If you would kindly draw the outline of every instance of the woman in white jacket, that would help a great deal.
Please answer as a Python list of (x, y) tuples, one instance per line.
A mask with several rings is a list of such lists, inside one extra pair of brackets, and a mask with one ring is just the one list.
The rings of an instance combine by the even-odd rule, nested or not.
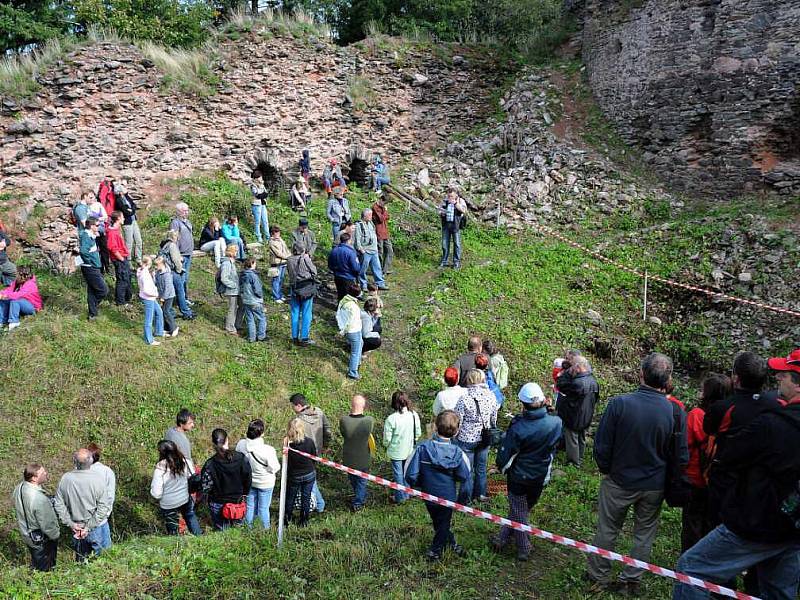
[(139, 290), (139, 296), (144, 306), (144, 339), (147, 344), (153, 346), (160, 345), (160, 342), (154, 339), (153, 330), (153, 321), (155, 318), (155, 336), (164, 338), (164, 322), (162, 309), (158, 302), (159, 293), (150, 270), (153, 261), (148, 255), (142, 258), (141, 265), (137, 271), (137, 279)]
[(194, 504), (189, 492), (188, 482), (195, 470), (191, 462), (185, 458), (172, 441), (163, 440), (158, 443), (159, 461), (155, 468), (151, 484), (150, 495), (158, 501), (168, 534), (177, 536), (179, 532), (179, 518), (182, 514), (190, 533), (201, 536), (202, 532), (194, 509)]
[(350, 347), (350, 357), (348, 367), (347, 377), (356, 380), (360, 379), (358, 371), (361, 362), (363, 345), (361, 311), (357, 299), (362, 291), (358, 281), (350, 281), (348, 285), (348, 293), (339, 301), (336, 318), (340, 334), (347, 337)]
[(252, 483), (247, 499), (247, 509), (245, 519), (246, 525), (251, 526), (257, 513), (265, 529), (270, 528), (270, 514), (269, 509), (277, 474), (281, 467), (275, 449), (266, 443), (263, 437), (265, 426), (261, 419), (255, 419), (249, 424), (246, 436), (237, 443), (236, 450), (246, 456), (250, 464), (252, 473)]

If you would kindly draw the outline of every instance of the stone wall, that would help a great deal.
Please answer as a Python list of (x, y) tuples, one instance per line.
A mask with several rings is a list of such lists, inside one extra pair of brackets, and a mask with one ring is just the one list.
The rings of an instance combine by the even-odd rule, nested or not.
[(615, 123), (624, 140), (640, 148), (643, 156), (673, 188), (708, 194), (735, 194), (758, 189), (773, 189), (787, 194), (800, 192), (800, 0), (587, 0), (581, 8), (583, 19), (583, 54), (591, 87), (604, 113)]

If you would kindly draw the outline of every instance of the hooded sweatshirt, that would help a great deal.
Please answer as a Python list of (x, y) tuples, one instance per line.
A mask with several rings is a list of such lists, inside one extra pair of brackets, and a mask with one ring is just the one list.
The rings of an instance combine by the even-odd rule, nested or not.
[(307, 406), (296, 416), (304, 422), (306, 436), (313, 440), (319, 453), (325, 448), (329, 447), (331, 439), (331, 430), (329, 422), (326, 416), (322, 410), (316, 407), (311, 406)]
[(276, 473), (280, 471), (281, 466), (278, 460), (276, 450), (265, 442), (262, 436), (255, 439), (242, 438), (237, 444), (236, 450), (246, 456), (250, 464), (252, 475), (252, 487), (258, 489), (270, 489), (274, 488), (276, 480)]
[(15, 291), (15, 282), (0, 292), (6, 300), (27, 300), (32, 304), (37, 312), (42, 309), (43, 304), (35, 276), (33, 276)]
[(359, 306), (357, 300), (348, 294), (344, 296), (339, 303), (336, 315), (337, 324), (341, 335), (359, 332), (362, 330), (361, 311)]
[(471, 467), (467, 456), (461, 448), (436, 434), (432, 439), (425, 441), (418, 445), (406, 466), (405, 479), (411, 487), (447, 500), (455, 501), (457, 496), (456, 491), (456, 482), (465, 482), (470, 475)]
[(149, 268), (143, 267), (137, 270), (137, 278), (139, 290), (139, 296), (142, 300), (151, 301), (157, 300), (159, 295), (158, 291)]
[(210, 502), (221, 504), (230, 503), (239, 503), (243, 496), (248, 495), (252, 481), (252, 474), (250, 464), (242, 453), (233, 450), (227, 459), (214, 455), (206, 461), (201, 472), (202, 488), (203, 493), (207, 494)]

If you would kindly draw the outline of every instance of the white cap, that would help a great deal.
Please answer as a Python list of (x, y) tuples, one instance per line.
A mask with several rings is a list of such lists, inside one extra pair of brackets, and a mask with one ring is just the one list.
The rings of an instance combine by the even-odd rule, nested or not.
[(541, 388), (537, 383), (529, 382), (522, 386), (518, 394), (518, 397), (520, 401), (526, 404), (534, 404), (544, 402), (546, 398)]
[(563, 358), (556, 358), (553, 363), (553, 366), (556, 368), (562, 368), (562, 367), (564, 360)]

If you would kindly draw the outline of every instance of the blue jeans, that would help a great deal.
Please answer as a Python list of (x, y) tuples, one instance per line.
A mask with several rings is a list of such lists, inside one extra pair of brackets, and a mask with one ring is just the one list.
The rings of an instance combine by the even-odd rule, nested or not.
[(263, 232), (263, 238), (267, 239), (270, 237), (269, 228), (269, 224), (267, 212), (267, 207), (263, 205), (252, 205), (252, 212), (254, 220), (254, 232), (259, 243), (262, 243), (262, 230)]
[(456, 439), (455, 442), (466, 454), (470, 462), (471, 468), (470, 478), (461, 485), (457, 502), (464, 504), (469, 504), (471, 500), (486, 495), (487, 483), (487, 472), (486, 472), (489, 447), (478, 448), (479, 442), (467, 443)]
[(209, 501), (208, 504), (214, 530), (220, 531), (233, 526), (237, 526), (242, 524), (243, 520), (231, 520), (223, 518), (221, 513), (222, 513), (223, 504)]
[(237, 246), (238, 249), (236, 258), (240, 260), (245, 259), (245, 249), (243, 240), (239, 237), (232, 237), (230, 238), (226, 238), (226, 243), (228, 246), (233, 245)]
[[(394, 481), (400, 485), (408, 486), (404, 477), (404, 468), (407, 461), (399, 460), (391, 460), (391, 463)], [(408, 498), (408, 494), (397, 489), (394, 493), (395, 502), (402, 503)]]
[(272, 295), (274, 300), (279, 300), (283, 298), (282, 290), (282, 286), (285, 274), (286, 268), (286, 264), (278, 265), (278, 276), (272, 278), (271, 282), (272, 290)]
[(35, 314), (35, 309), (32, 303), (24, 298), (17, 300), (0, 300), (0, 324), (13, 323), (19, 323), (21, 315), (30, 316)]
[(355, 475), (348, 474), (348, 478), (354, 493), (354, 496), (352, 502), (352, 508), (357, 509), (362, 507), (366, 504), (367, 492), (367, 480)]
[(193, 316), (193, 313), (187, 303), (187, 299), (184, 284), (184, 279), (182, 275), (180, 275), (173, 271), (172, 274), (178, 307), (183, 317), (188, 318)]
[(154, 300), (147, 300), (141, 299), (144, 306), (144, 339), (149, 345), (154, 341), (153, 330), (153, 321), (155, 318), (155, 336), (164, 336), (164, 321), (162, 307)]
[(198, 519), (194, 510), (194, 502), (190, 496), (187, 503), (179, 507), (171, 509), (161, 509), (161, 513), (164, 520), (168, 535), (179, 535), (179, 528), (180, 516), (182, 515), (185, 521), (188, 531), (194, 536), (202, 535), (202, 531)]
[(244, 314), (247, 320), (248, 334), (248, 338), (250, 342), (258, 341), (265, 339), (267, 334), (266, 330), (267, 324), (263, 305), (250, 305), (244, 304)]
[(90, 530), (86, 538), (79, 540), (72, 537), (72, 543), (76, 555), (76, 559), (80, 562), (87, 560), (91, 554), (99, 556), (103, 550), (109, 549), (112, 545), (109, 523), (107, 522), (91, 530)]
[(316, 503), (316, 511), (320, 513), (324, 512), (325, 506), (326, 504), (318, 485), (318, 481), (315, 479), (312, 490), (312, 494), (314, 495)]
[[(765, 600), (793, 600), (797, 597), (798, 587), (800, 583), (800, 542), (764, 543), (747, 541), (730, 531), (724, 525), (720, 525), (679, 558), (676, 571), (705, 580), (722, 584), (735, 578), (741, 571), (756, 566), (761, 597)], [(676, 583), (673, 589), (673, 600), (689, 600), (709, 598), (709, 592), (700, 588), (680, 583)]]
[(348, 333), (347, 336), (350, 346), (350, 354), (348, 370), (348, 374), (350, 377), (359, 378), (358, 369), (361, 361), (363, 344), (363, 340), (361, 330), (353, 333)]
[(247, 498), (247, 509), (245, 521), (248, 526), (252, 525), (257, 512), (262, 524), (265, 529), (269, 529), (270, 525), (270, 505), (273, 492), (273, 488), (262, 489), (251, 487), (250, 491)]
[(338, 242), (338, 238), (340, 230), (340, 225), (335, 223), (331, 223), (332, 233), (332, 246), (336, 246)]
[(390, 178), (386, 176), (373, 176), (373, 187), (374, 191), (381, 191), (382, 185), (390, 183)]
[(304, 341), (309, 339), (311, 325), (313, 313), (313, 297), (301, 300), (292, 295), (290, 299), (291, 329), (292, 338)]
[(453, 262), (454, 266), (460, 266), (462, 250), (460, 229), (457, 226), (453, 231), (449, 226), (445, 225), (442, 229), (442, 253), (441, 266), (446, 266), (449, 258), (451, 241), (452, 239), (454, 257)]
[(295, 500), (299, 493), (301, 497), (301, 507), (297, 525), (302, 526), (307, 525), (310, 514), (310, 499), (316, 477), (316, 472), (311, 473), (295, 478), (290, 478), (288, 484), (288, 489), (286, 497), (285, 516), (287, 522), (294, 520), (293, 516)]
[(188, 290), (190, 270), (191, 268), (192, 258), (191, 254), (189, 255), (183, 255), (183, 272), (181, 276), (183, 283), (185, 298), (189, 298)]
[(383, 287), (385, 283), (378, 253), (363, 253), (360, 258), (361, 266), (359, 274), (359, 279), (362, 289), (367, 290), (367, 283), (366, 274), (369, 267), (371, 267), (375, 284), (379, 287)]

